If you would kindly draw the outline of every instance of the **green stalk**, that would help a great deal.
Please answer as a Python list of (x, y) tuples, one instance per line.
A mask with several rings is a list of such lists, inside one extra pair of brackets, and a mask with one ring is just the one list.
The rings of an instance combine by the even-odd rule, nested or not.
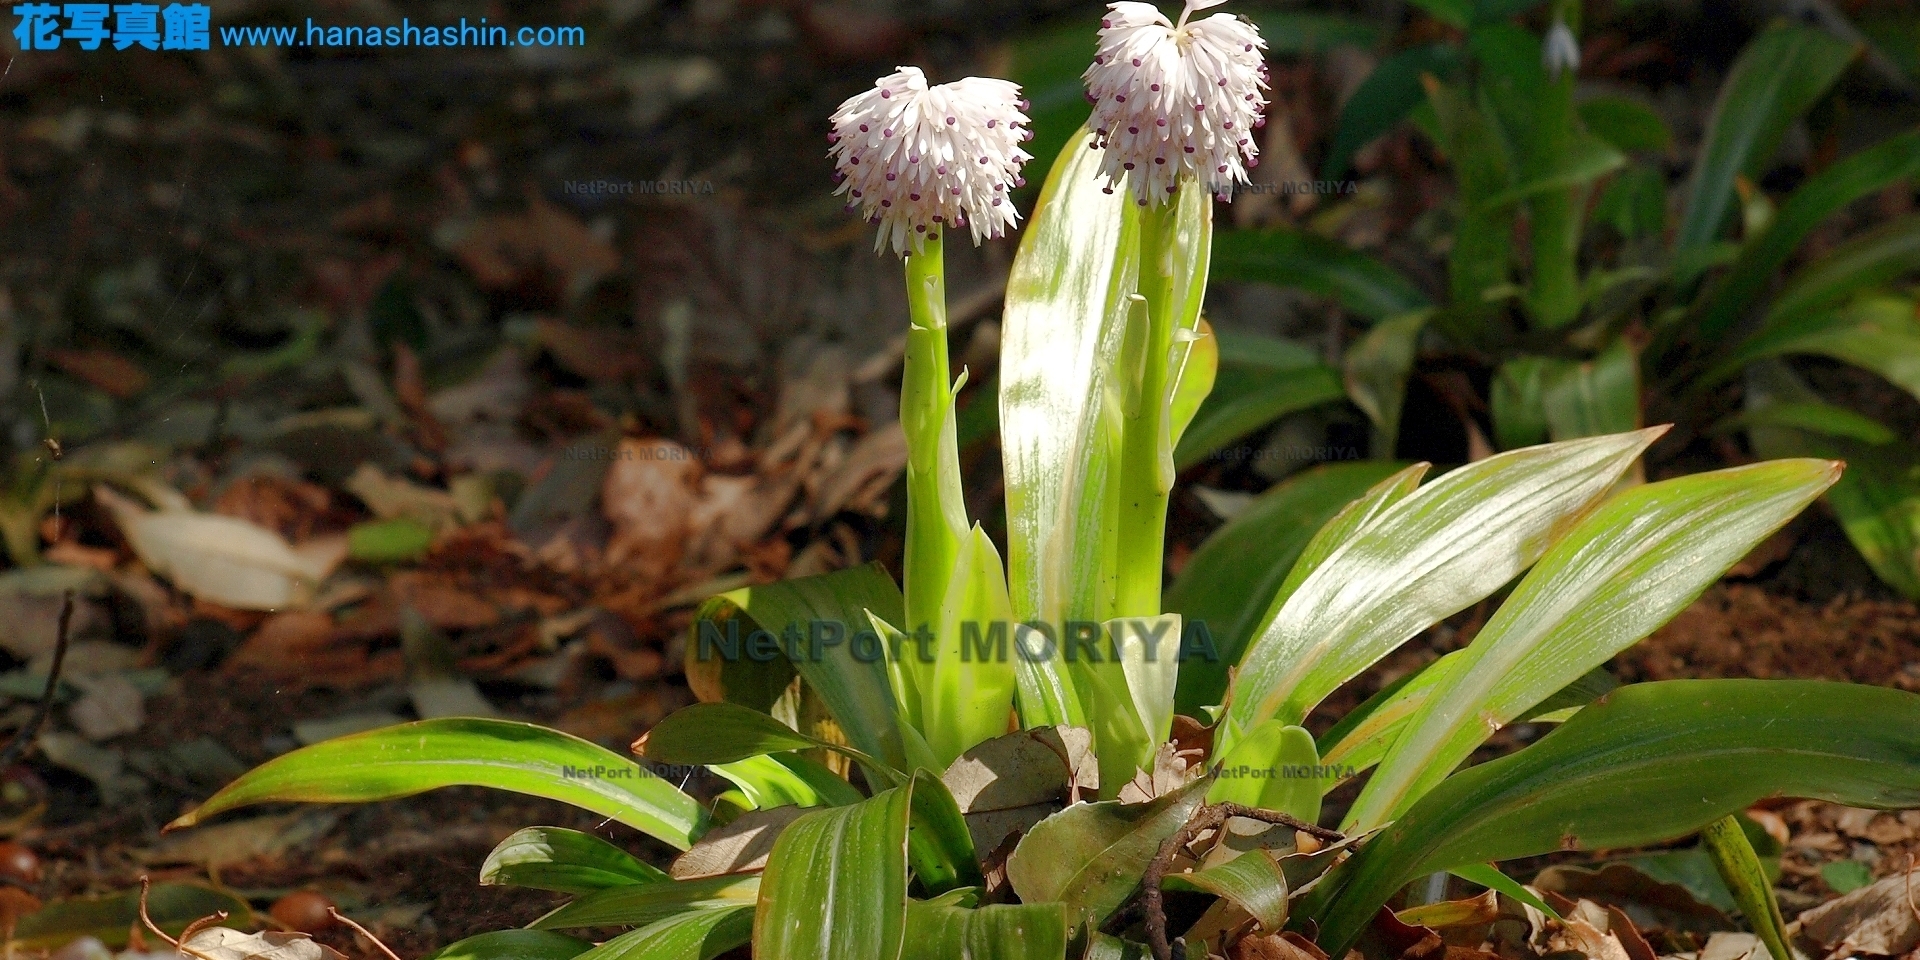
[[(1553, 330), (1567, 325), (1577, 318), (1580, 308), (1577, 260), (1586, 187), (1574, 187), (1546, 192), (1529, 202), (1532, 236), (1533, 281), (1530, 302), (1541, 326)], [(1535, 154), (1527, 172), (1529, 178), (1544, 177), (1563, 166), (1573, 144), (1575, 70), (1568, 69), (1549, 79), (1537, 112)], [(1579, 0), (1554, 0), (1553, 17), (1578, 35), (1580, 10)]]
[(1786, 923), (1769, 878), (1741, 824), (1739, 813), (1720, 819), (1702, 830), (1700, 836), (1721, 877), (1750, 926), (1775, 960), (1795, 960), (1785, 932)]
[(1131, 377), (1125, 395), (1119, 486), (1118, 567), (1115, 601), (1116, 617), (1154, 617), (1160, 613), (1166, 517), (1173, 478), (1167, 404), (1176, 309), (1175, 261), (1179, 204), (1168, 202), (1147, 208), (1141, 215), (1141, 262), (1138, 290), (1145, 302), (1146, 330), (1139, 368), (1122, 372)]
[(941, 606), (964, 533), (967, 528), (953, 420), (953, 390), (948, 352), (942, 239), (927, 238), (921, 251), (905, 257), (906, 282), (910, 316), (904, 368), (900, 416), (908, 447), (907, 482), (908, 495), (904, 587), (906, 622), (900, 627), (909, 634), (924, 628), (930, 630), (939, 622)]

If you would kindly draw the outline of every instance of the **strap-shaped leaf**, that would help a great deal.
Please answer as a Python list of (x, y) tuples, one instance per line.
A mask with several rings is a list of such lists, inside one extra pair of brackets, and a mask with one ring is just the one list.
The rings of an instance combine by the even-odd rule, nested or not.
[[(711, 599), (696, 614), (696, 658), (780, 657), (795, 649), (802, 655), (788, 658), (810, 687), (818, 694), (855, 748), (897, 769), (907, 766), (898, 713), (882, 658), (856, 655), (855, 644), (869, 624), (869, 613), (891, 623), (904, 623), (903, 597), (887, 573), (876, 563), (860, 567), (736, 590)], [(744, 611), (746, 618), (728, 617), (719, 621), (734, 632), (703, 624), (729, 605)], [(755, 627), (769, 635), (755, 648)]]
[(709, 764), (710, 770), (735, 784), (755, 809), (768, 809), (789, 805), (804, 807), (856, 803), (864, 796), (842, 777), (823, 765), (799, 754), (782, 753), (750, 757), (729, 763)]
[[(1915, 301), (1908, 297), (1884, 296), (1775, 319), (1710, 374), (1716, 380), (1732, 374), (1755, 360), (1795, 354), (1826, 356), (1870, 370), (1913, 395), (1920, 396), (1920, 319), (1915, 316)], [(1912, 222), (1914, 264), (1920, 265), (1920, 217)]]
[(822, 809), (805, 815), (788, 826), (776, 842), (761, 880), (753, 932), (755, 960), (897, 960), (902, 954), (906, 923), (908, 867), (908, 837), (913, 791), (911, 786), (889, 789), (860, 804)]
[(726, 764), (775, 753), (820, 748), (838, 751), (883, 772), (892, 769), (856, 749), (800, 733), (770, 715), (729, 703), (692, 704), (664, 718), (633, 744), (634, 751), (650, 760), (671, 764)]
[(1612, 498), (1552, 547), (1459, 657), (1462, 661), (1414, 716), (1349, 813), (1345, 826), (1362, 833), (1386, 823), (1462, 763), (1494, 731), (1651, 633), (1692, 602), (1726, 570), (1821, 495), (1839, 476), (1841, 465), (1823, 460), (1786, 460), (1693, 475), (1637, 487)]
[[(1421, 77), (1427, 73), (1446, 77), (1458, 72), (1462, 58), (1454, 45), (1437, 43), (1401, 51), (1381, 62), (1342, 107), (1322, 174), (1327, 179), (1338, 179), (1347, 173), (1354, 155), (1369, 143), (1389, 131), (1412, 112), (1422, 101)], [(1457, 5), (1463, 12), (1467, 4), (1462, 2)]]
[(1190, 873), (1171, 876), (1166, 879), (1166, 888), (1199, 891), (1228, 899), (1259, 921), (1264, 929), (1278, 931), (1287, 921), (1289, 888), (1285, 872), (1265, 849), (1252, 849), (1225, 863)]
[(905, 960), (1063, 960), (1067, 946), (1067, 928), (1064, 905), (1057, 903), (999, 905), (971, 908), (940, 903), (915, 901), (907, 907)]
[(549, 931), (509, 929), (484, 933), (455, 942), (428, 956), (423, 960), (570, 960), (593, 948), (593, 943)]
[(1216, 780), (1208, 795), (1208, 803), (1232, 802), (1251, 807), (1284, 812), (1310, 824), (1319, 820), (1322, 796), (1331, 785), (1320, 771), (1320, 760), (1312, 734), (1304, 728), (1273, 719), (1257, 726), (1212, 767)]
[(1678, 251), (1704, 247), (1718, 240), (1735, 206), (1735, 180), (1742, 175), (1755, 180), (1772, 158), (1788, 128), (1823, 96), (1859, 52), (1857, 47), (1816, 28), (1779, 22), (1757, 36), (1740, 54), (1720, 90), (1688, 188), (1687, 204), (1674, 243)]
[(666, 874), (599, 837), (576, 830), (556, 827), (528, 827), (514, 833), (497, 845), (482, 864), (479, 880), (481, 884), (528, 887), (578, 895), (612, 887), (666, 881)]
[(1413, 367), (1418, 339), (1428, 320), (1427, 312), (1417, 312), (1378, 323), (1348, 351), (1345, 359), (1344, 381), (1349, 397), (1375, 425), (1373, 453), (1376, 457), (1390, 457), (1397, 440), (1407, 381)]
[(1440, 870), (1549, 852), (1637, 846), (1682, 837), (1765, 796), (1806, 797), (1879, 810), (1920, 806), (1920, 696), (1887, 688), (1816, 681), (1688, 680), (1624, 686), (1587, 708), (1528, 748), (1456, 774), (1433, 790), (1364, 846), (1326, 911), (1320, 944), (1331, 953), (1343, 953), (1390, 895), (1413, 877)]
[[(940, 770), (974, 745), (1005, 733), (1016, 695), (1016, 654), (1005, 645), (1013, 614), (999, 552), (985, 532), (977, 525), (962, 536), (937, 621), (933, 663), (922, 663), (918, 657), (907, 658), (907, 664), (916, 671), (915, 686), (921, 699), (920, 728)], [(995, 650), (991, 642), (997, 639), (1002, 644)]]
[(1166, 595), (1167, 609), (1183, 616), (1184, 629), (1196, 632), (1203, 627), (1214, 644), (1218, 659), (1195, 656), (1180, 662), (1175, 709), (1188, 716), (1199, 716), (1202, 708), (1221, 703), (1226, 691), (1228, 671), (1238, 660), (1308, 542), (1334, 515), (1396, 469), (1397, 464), (1378, 460), (1323, 465), (1293, 476), (1260, 495), (1250, 506), (1208, 537), (1190, 557)]
[(646, 926), (678, 915), (753, 905), (762, 883), (762, 875), (729, 875), (610, 888), (582, 896), (536, 919), (529, 927), (544, 930), (610, 926)]
[(1226, 445), (1288, 414), (1342, 399), (1344, 393), (1339, 375), (1332, 368), (1316, 364), (1284, 371), (1232, 366), (1220, 370), (1213, 389), (1174, 451), (1175, 467), (1185, 469), (1219, 455)]
[[(1224, 231), (1217, 234), (1213, 242), (1212, 273), (1216, 278), (1295, 288), (1333, 299), (1348, 311), (1371, 322), (1433, 306), (1431, 299), (1403, 275), (1369, 256), (1313, 233), (1278, 228), (1260, 231)], [(1410, 97), (1408, 109), (1421, 98), (1417, 74), (1413, 74), (1407, 87)], [(1229, 360), (1223, 351), (1223, 364)]]
[(1385, 508), (1375, 520), (1332, 551), (1267, 621), (1237, 674), (1221, 749), (1231, 749), (1233, 738), (1272, 716), (1297, 724), (1327, 694), (1425, 628), (1487, 596), (1537, 560), (1557, 538), (1589, 511), (1664, 428), (1513, 450), (1458, 469)]
[(448, 786), (484, 786), (566, 802), (625, 823), (679, 849), (686, 849), (708, 825), (707, 813), (695, 800), (633, 761), (577, 737), (528, 723), (478, 718), (442, 718), (392, 726), (310, 745), (257, 767), (169, 825), (169, 829), (190, 826), (225, 811), (263, 802), (357, 803), (393, 799)]
[(1630, 343), (1623, 337), (1590, 361), (1559, 361), (1548, 368), (1542, 380), (1541, 404), (1553, 440), (1563, 440), (1629, 431), (1640, 427), (1640, 363)]
[(1920, 176), (1920, 131), (1911, 131), (1893, 137), (1841, 160), (1800, 186), (1781, 207), (1764, 234), (1745, 246), (1734, 267), (1702, 302), (1705, 306), (1698, 322), (1698, 337), (1709, 344), (1725, 334), (1751, 308), (1769, 283), (1808, 234), (1837, 211), (1892, 184)]
[(687, 912), (664, 919), (614, 938), (579, 956), (579, 960), (710, 960), (750, 941), (754, 914), (751, 905), (736, 905)]

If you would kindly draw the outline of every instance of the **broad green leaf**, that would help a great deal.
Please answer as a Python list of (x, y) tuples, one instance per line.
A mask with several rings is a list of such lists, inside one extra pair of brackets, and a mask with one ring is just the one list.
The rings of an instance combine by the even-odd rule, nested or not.
[(1884, 286), (1920, 269), (1920, 215), (1894, 220), (1853, 239), (1819, 258), (1796, 274), (1769, 307), (1761, 335), (1778, 324), (1792, 322), (1821, 308), (1842, 302), (1858, 292)]
[(805, 807), (858, 803), (863, 797), (852, 785), (824, 765), (799, 754), (782, 753), (750, 757), (729, 763), (709, 764), (710, 769), (737, 786), (755, 810), (790, 805)]
[(1365, 845), (1323, 917), (1321, 945), (1341, 954), (1395, 889), (1417, 876), (1462, 865), (1520, 858), (1554, 851), (1631, 847), (1678, 838), (1766, 796), (1803, 797), (1880, 810), (1920, 806), (1920, 696), (1892, 689), (1817, 681), (1689, 680), (1624, 686), (1521, 751), (1453, 775)]
[[(722, 597), (714, 597), (700, 604), (688, 628), (683, 667), (690, 690), (703, 702), (729, 702), (760, 711), (769, 711), (786, 693), (797, 675), (791, 662), (783, 656), (774, 656), (764, 660), (744, 655), (726, 656), (714, 646), (729, 636), (749, 636), (759, 628), (741, 609)], [(702, 643), (703, 631), (707, 639)]]
[(636, 754), (660, 763), (713, 765), (726, 764), (775, 753), (820, 748), (841, 752), (872, 767), (885, 767), (879, 761), (847, 746), (799, 733), (772, 716), (733, 704), (723, 703), (692, 704), (664, 718), (633, 744)]
[(966, 822), (953, 796), (938, 775), (924, 769), (916, 772), (912, 782), (912, 822), (909, 840), (909, 857), (914, 876), (932, 893), (944, 893), (954, 889), (982, 884), (978, 857)]
[[(1347, 310), (1367, 320), (1376, 321), (1432, 306), (1431, 300), (1400, 273), (1365, 254), (1350, 249), (1336, 241), (1302, 231), (1279, 228), (1260, 231), (1219, 231), (1213, 239), (1211, 274), (1214, 278), (1267, 284), (1298, 289), (1333, 299)], [(1223, 350), (1222, 363), (1232, 362)]]
[(1429, 317), (1428, 312), (1417, 312), (1381, 322), (1368, 331), (1345, 355), (1344, 383), (1349, 396), (1374, 424), (1374, 457), (1391, 457), (1397, 439), (1407, 380), (1413, 367), (1418, 339)]
[(1286, 877), (1280, 866), (1265, 849), (1252, 849), (1225, 863), (1193, 872), (1168, 877), (1165, 886), (1171, 889), (1187, 889), (1226, 898), (1255, 918), (1265, 930), (1278, 932), (1287, 922), (1289, 889)]
[(594, 948), (591, 942), (548, 931), (517, 929), (506, 929), (479, 934), (453, 943), (427, 956), (424, 960), (570, 960)]
[(1459, 51), (1453, 45), (1437, 43), (1400, 51), (1381, 62), (1342, 107), (1321, 176), (1326, 179), (1340, 179), (1347, 174), (1354, 154), (1398, 124), (1424, 99), (1421, 76), (1430, 74), (1446, 78), (1458, 72), (1462, 60)]
[(1906, 132), (1858, 152), (1825, 169), (1797, 189), (1781, 207), (1768, 229), (1744, 247), (1733, 269), (1705, 297), (1697, 328), (1699, 338), (1710, 343), (1725, 335), (1742, 316), (1753, 309), (1771, 281), (1808, 234), (1837, 211), (1888, 186), (1920, 175), (1920, 132)]
[(1208, 803), (1231, 802), (1251, 807), (1284, 812), (1310, 824), (1319, 820), (1322, 796), (1331, 785), (1319, 774), (1320, 760), (1312, 734), (1303, 727), (1272, 719), (1259, 724), (1236, 744), (1214, 767), (1216, 779), (1208, 794)]
[[(1098, 174), (1101, 157), (1082, 130), (1050, 172), (1038, 206), (1024, 233), (1007, 286), (1001, 357), (1001, 430), (1007, 501), (1009, 583), (1017, 619), (1058, 625), (1068, 619), (1099, 619), (1102, 570), (1111, 569), (1113, 547), (1099, 534), (1107, 526), (1108, 488), (1118, 475), (1118, 413), (1110, 396), (1124, 385), (1110, 382), (1126, 331), (1129, 302), (1137, 282), (1139, 217), (1123, 190), (1106, 193)], [(1053, 662), (1031, 663), (1016, 663), (1021, 720), (1028, 726), (1085, 723), (1069, 678)]]
[(1773, 957), (1793, 957), (1785, 920), (1773, 890), (1773, 880), (1764, 868), (1737, 815), (1729, 815), (1714, 822), (1701, 831), (1701, 843), (1711, 857), (1722, 879), (1746, 919)]
[(1389, 684), (1344, 716), (1317, 741), (1317, 748), (1326, 763), (1358, 771), (1368, 769), (1379, 762), (1399, 736), (1407, 719), (1416, 713), (1442, 684), (1446, 672), (1462, 663), (1461, 651), (1455, 651)]
[(1579, 103), (1576, 109), (1580, 120), (1590, 132), (1621, 151), (1664, 153), (1672, 145), (1672, 134), (1665, 122), (1653, 109), (1637, 100), (1621, 96), (1598, 96)]
[(1626, 165), (1627, 158), (1610, 144), (1596, 137), (1574, 137), (1558, 165), (1511, 187), (1495, 192), (1479, 201), (1480, 212), (1469, 215), (1490, 215), (1494, 209), (1555, 191), (1588, 185)]
[(779, 836), (762, 877), (753, 930), (755, 960), (896, 960), (902, 953), (906, 922), (908, 868), (907, 847), (913, 790), (911, 786), (886, 790), (859, 804), (813, 811), (790, 824)]
[(1553, 440), (1564, 440), (1630, 431), (1640, 426), (1640, 401), (1639, 360), (1629, 342), (1624, 337), (1590, 361), (1562, 361), (1549, 368), (1542, 380), (1541, 403)]
[(708, 816), (696, 801), (634, 762), (580, 738), (532, 724), (492, 719), (444, 718), (397, 725), (343, 737), (302, 748), (261, 765), (168, 825), (168, 829), (192, 826), (225, 811), (263, 802), (355, 803), (394, 799), (448, 786), (483, 786), (562, 801), (614, 819), (684, 851), (707, 826)]
[(1100, 924), (1138, 889), (1146, 864), (1157, 852), (1159, 845), (1189, 820), (1205, 799), (1208, 782), (1202, 779), (1146, 804), (1122, 804), (1115, 800), (1073, 805), (1038, 824), (1022, 839), (1007, 864), (1007, 876), (1023, 903), (1065, 902), (1070, 925)]
[(1065, 909), (1060, 903), (1002, 904), (973, 908), (917, 901), (908, 904), (906, 919), (906, 947), (902, 960), (1064, 960), (1068, 939)]
[[(13, 941), (20, 947), (54, 950), (82, 936), (93, 936), (115, 949), (127, 945), (129, 930), (140, 926), (140, 892), (138, 888), (113, 894), (57, 900), (20, 918), (13, 932)], [(147, 898), (148, 913), (156, 925), (174, 935), (194, 922), (222, 911), (229, 913), (227, 924), (243, 929), (253, 923), (253, 915), (246, 901), (228, 892), (195, 884), (161, 883), (152, 885)]]
[(1174, 454), (1175, 466), (1183, 470), (1220, 455), (1225, 446), (1289, 414), (1342, 399), (1345, 395), (1340, 377), (1333, 369), (1320, 364), (1280, 372), (1232, 366), (1219, 370), (1212, 392), (1177, 445)]
[(1336, 513), (1398, 468), (1389, 461), (1365, 461), (1323, 465), (1293, 476), (1260, 495), (1246, 510), (1210, 535), (1190, 557), (1166, 595), (1166, 608), (1181, 615), (1187, 631), (1202, 623), (1215, 645), (1219, 659), (1190, 658), (1181, 662), (1175, 701), (1177, 712), (1198, 717), (1202, 708), (1220, 703), (1226, 691), (1228, 669), (1239, 661), (1240, 655), (1307, 543)]
[(1728, 376), (1756, 360), (1795, 354), (1824, 355), (1869, 370), (1913, 395), (1920, 396), (1920, 321), (1913, 298), (1894, 296), (1881, 296), (1772, 323), (1709, 374), (1710, 382)]
[(1705, 247), (1719, 240), (1736, 203), (1735, 182), (1739, 176), (1758, 181), (1790, 126), (1830, 89), (1859, 52), (1857, 47), (1814, 27), (1777, 22), (1752, 40), (1741, 53), (1721, 87), (1689, 184), (1687, 202), (1673, 246), (1680, 251)]
[(1236, 675), (1221, 749), (1230, 749), (1234, 737), (1273, 716), (1298, 724), (1327, 694), (1427, 627), (1481, 600), (1529, 566), (1602, 498), (1662, 428), (1559, 443), (1500, 454), (1455, 470), (1383, 510), (1373, 522), (1335, 549), (1266, 622)]
[[(646, 926), (674, 916), (753, 905), (763, 885), (763, 874), (721, 876), (610, 888), (582, 896), (529, 923), (529, 928), (546, 930), (611, 926)], [(854, 808), (827, 808), (829, 812)]]
[[(1762, 457), (1813, 456), (1844, 460), (1849, 468), (1826, 496), (1850, 541), (1881, 580), (1909, 597), (1920, 598), (1920, 460), (1902, 444), (1877, 447), (1779, 425), (1756, 424), (1748, 430), (1753, 449)], [(1748, 367), (1745, 392), (1749, 411), (1763, 411), (1777, 404), (1817, 403), (1819, 398), (1778, 361), (1762, 361)]]
[(555, 827), (529, 827), (513, 833), (492, 850), (481, 867), (479, 882), (483, 885), (520, 886), (580, 895), (611, 887), (666, 881), (667, 875), (600, 837), (570, 829)]
[(1183, 624), (1179, 614), (1169, 613), (1151, 618), (1132, 618), (1109, 621), (1104, 625), (1126, 686), (1130, 711), (1148, 736), (1146, 756), (1142, 758), (1141, 768), (1151, 767), (1151, 757), (1170, 736), (1180, 660), (1178, 656)]
[(1412, 718), (1347, 816), (1346, 830), (1364, 833), (1393, 819), (1467, 759), (1491, 733), (1651, 633), (1687, 606), (1722, 574), (1819, 496), (1839, 476), (1839, 464), (1820, 460), (1788, 460), (1698, 474), (1636, 487), (1612, 498), (1558, 541), (1529, 573), (1461, 655), (1462, 661)]
[(750, 903), (681, 913), (618, 936), (581, 955), (579, 960), (710, 960), (751, 940), (754, 912)]
[[(790, 660), (808, 685), (821, 697), (853, 747), (897, 769), (905, 767), (907, 756), (885, 666), (880, 644), (870, 628), (869, 613), (889, 623), (904, 623), (903, 599), (897, 586), (877, 563), (860, 567), (736, 590), (710, 600), (696, 615), (696, 621), (707, 619), (715, 609), (730, 605), (744, 611), (745, 615), (724, 620), (732, 635), (716, 630), (711, 638), (702, 629), (696, 638), (699, 657), (782, 657), (791, 648), (804, 654)], [(753, 642), (755, 626), (767, 634), (758, 651)], [(858, 649), (865, 640), (876, 640), (872, 652)], [(723, 645), (732, 638), (732, 650)]]
[(1899, 437), (1892, 430), (1879, 422), (1846, 408), (1816, 401), (1778, 403), (1752, 409), (1728, 418), (1715, 425), (1713, 433), (1729, 433), (1756, 427), (1781, 427), (1858, 441), (1873, 446), (1889, 445)]
[(1497, 371), (1490, 389), (1490, 406), (1496, 444), (1506, 450), (1539, 444), (1548, 440), (1549, 426), (1543, 399), (1545, 380), (1559, 362), (1551, 358), (1523, 355), (1507, 361)]
[[(906, 661), (918, 670), (916, 685), (922, 699), (920, 729), (936, 761), (936, 770), (942, 770), (969, 747), (1006, 733), (1015, 698), (1015, 654), (1006, 647), (1005, 638), (1014, 618), (1000, 555), (991, 540), (977, 524), (962, 539), (936, 629), (934, 662), (926, 665), (914, 657)], [(997, 650), (991, 649), (988, 641), (998, 636), (1003, 641)]]

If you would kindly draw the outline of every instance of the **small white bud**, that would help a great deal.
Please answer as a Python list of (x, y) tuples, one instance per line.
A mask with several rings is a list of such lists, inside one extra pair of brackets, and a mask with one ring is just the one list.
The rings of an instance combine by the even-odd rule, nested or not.
[(1580, 65), (1580, 50), (1576, 39), (1571, 30), (1563, 20), (1556, 17), (1542, 45), (1542, 63), (1550, 78), (1558, 80), (1562, 72), (1577, 72)]

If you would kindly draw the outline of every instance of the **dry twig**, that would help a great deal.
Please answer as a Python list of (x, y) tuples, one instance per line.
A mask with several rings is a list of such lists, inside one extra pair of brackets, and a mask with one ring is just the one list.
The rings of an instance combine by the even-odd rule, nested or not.
[[(1287, 826), (1318, 839), (1334, 842), (1344, 839), (1340, 832), (1304, 822), (1286, 813), (1258, 809), (1230, 802), (1202, 806), (1179, 830), (1165, 840), (1148, 866), (1143, 881), (1143, 901), (1146, 929), (1155, 960), (1175, 960), (1174, 947), (1168, 940), (1161, 888), (1161, 884), (1179, 850), (1194, 840), (1202, 831), (1219, 828), (1229, 819), (1239, 817)], [(1184, 942), (1180, 952), (1184, 959)]]
[(0, 770), (4, 770), (14, 763), (38, 734), (50, 711), (68, 646), (70, 625), (75, 605), (75, 592), (69, 588), (64, 594), (62, 611), (59, 617), (54, 655), (40, 702), (34, 714), (25, 725), (12, 736), (4, 748), (0, 748)]

